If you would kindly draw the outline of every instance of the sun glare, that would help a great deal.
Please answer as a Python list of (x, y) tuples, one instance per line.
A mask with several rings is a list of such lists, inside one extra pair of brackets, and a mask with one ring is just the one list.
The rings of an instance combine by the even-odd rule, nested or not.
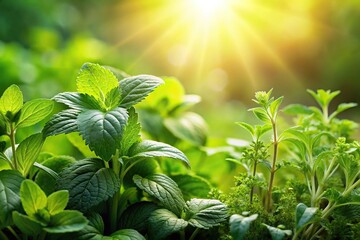
[(193, 7), (196, 14), (198, 14), (198, 16), (207, 18), (216, 16), (226, 8), (227, 2), (226, 0), (189, 0), (189, 5)]

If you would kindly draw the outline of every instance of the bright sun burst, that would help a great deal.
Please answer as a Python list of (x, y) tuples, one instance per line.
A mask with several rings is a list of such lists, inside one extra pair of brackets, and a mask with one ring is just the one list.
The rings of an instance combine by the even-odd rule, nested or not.
[(200, 17), (208, 18), (213, 17), (221, 13), (226, 7), (228, 3), (228, 1), (224, 0), (188, 0), (189, 8), (193, 7), (195, 11), (198, 15)]

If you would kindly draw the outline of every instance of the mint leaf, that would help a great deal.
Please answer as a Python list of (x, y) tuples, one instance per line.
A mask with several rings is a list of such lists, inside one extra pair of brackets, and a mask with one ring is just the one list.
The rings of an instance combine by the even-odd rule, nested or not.
[(211, 186), (209, 182), (205, 179), (201, 177), (194, 175), (182, 174), (178, 174), (180, 175), (174, 175), (170, 177), (177, 183), (177, 184), (183, 194), (185, 200), (189, 200), (192, 198), (206, 198), (211, 190)]
[(61, 134), (65, 134), (73, 132), (78, 131), (77, 120), (78, 114), (79, 116), (79, 110), (69, 109), (68, 110), (64, 110), (52, 116), (52, 117), (46, 124), (43, 130), (43, 132), (46, 137)]
[(122, 91), (121, 107), (128, 108), (142, 101), (148, 94), (152, 92), (155, 88), (164, 83), (165, 82), (161, 79), (157, 77), (149, 75), (138, 75), (140, 76), (135, 76), (126, 78), (120, 81), (120, 87)]
[(13, 117), (19, 112), (23, 105), (23, 95), (20, 89), (17, 85), (12, 85), (6, 89), (0, 99), (0, 112), (5, 116), (12, 115), (9, 117)]
[(69, 199), (68, 208), (75, 209), (85, 212), (91, 208), (106, 200), (119, 190), (120, 184), (119, 178), (116, 175), (112, 169), (105, 168), (102, 160), (98, 159), (83, 159), (85, 160), (80, 160), (63, 171), (59, 175), (59, 180), (57, 181), (58, 189), (69, 190)]
[(171, 234), (179, 231), (184, 229), (188, 224), (185, 220), (182, 219), (177, 216), (172, 212), (166, 209), (159, 209), (154, 211), (151, 215), (148, 220), (149, 226), (149, 233), (150, 239), (156, 239), (160, 240), (165, 238)]
[(259, 214), (254, 214), (248, 217), (246, 217), (236, 214), (235, 214), (230, 217), (230, 228), (231, 236), (232, 236), (234, 240), (241, 240), (245, 239), (244, 237), (248, 231), (250, 227), (251, 222), (255, 221), (257, 219), (258, 215)]
[(2, 170), (0, 173), (0, 223), (3, 225), (0, 227), (4, 227), (10, 225), (11, 223), (12, 212), (16, 210), (20, 211), (22, 209), (21, 205), (20, 196), (20, 187), (22, 182), (24, 178), (18, 171), (12, 170)]
[(126, 109), (117, 107), (117, 108), (105, 113), (98, 110), (90, 110), (80, 113), (77, 120), (77, 124), (81, 135), (84, 140), (89, 147), (93, 151), (104, 160), (108, 161), (111, 157), (116, 151), (121, 140), (124, 129), (128, 119), (128, 115)]
[(161, 174), (154, 174), (145, 178), (143, 178), (137, 174), (133, 178), (136, 185), (147, 193), (156, 198), (161, 202), (164, 207), (173, 212), (177, 215), (180, 216), (185, 204), (182, 194), (176, 183), (172, 179), (165, 175)]
[(20, 192), (21, 202), (24, 209), (26, 213), (29, 217), (33, 217), (38, 211), (43, 209), (47, 207), (47, 198), (45, 194), (42, 190), (36, 183), (31, 180), (25, 179), (22, 183), (20, 188)]
[(302, 203), (299, 203), (296, 208), (296, 223), (295, 221), (296, 230), (297, 232), (308, 224), (309, 224), (312, 219), (317, 211), (317, 208), (309, 207)]
[(119, 84), (117, 79), (111, 71), (97, 64), (91, 63), (85, 63), (82, 67), (77, 77), (77, 88), (78, 92), (92, 96), (101, 103), (106, 106), (105, 101), (107, 95), (112, 89), (117, 88)]
[(195, 227), (204, 229), (208, 229), (212, 227), (220, 225), (220, 223), (226, 220), (227, 216), (227, 209), (225, 205), (221, 202), (217, 200), (211, 199), (192, 199), (186, 203), (187, 207), (186, 209), (186, 213), (189, 224)]
[(59, 213), (64, 210), (67, 204), (69, 199), (69, 195), (68, 191), (64, 190), (60, 190), (49, 195), (48, 198), (48, 203), (47, 208), (50, 214), (53, 215)]
[(98, 103), (97, 103), (95, 98), (89, 95), (83, 94), (81, 94), (77, 92), (62, 92), (64, 93), (60, 93), (53, 97), (53, 99), (57, 102), (62, 103), (73, 109), (79, 110), (90, 109), (97, 109), (99, 108)]
[(14, 223), (21, 231), (21, 232), (31, 236), (35, 236), (41, 233), (42, 229), (42, 227), (41, 223), (34, 219), (20, 213), (16, 211), (15, 210), (12, 214), (13, 219)]
[(88, 221), (83, 215), (81, 212), (73, 210), (64, 210), (52, 216), (51, 217), (50, 222), (48, 226), (44, 228), (44, 230), (50, 233), (60, 233), (73, 232), (78, 231), (82, 229), (87, 225)]
[(122, 240), (146, 240), (146, 238), (137, 231), (133, 229), (121, 229), (111, 234), (112, 239), (117, 240), (117, 239)]
[(120, 148), (122, 155), (127, 155), (129, 150), (132, 145), (138, 142), (140, 142), (141, 138), (140, 135), (141, 127), (139, 122), (138, 121), (138, 115), (135, 110), (134, 108), (129, 108), (128, 111), (129, 117), (127, 123), (123, 132), (123, 136), (122, 136), (120, 144)]
[(32, 135), (31, 136), (22, 141), (19, 145), (16, 150), (17, 161), (18, 165), (18, 170), (25, 176), (26, 176), (36, 160), (40, 152), (43, 145), (44, 140), (42, 135), (43, 134), (40, 133)]
[(190, 165), (189, 161), (185, 155), (181, 151), (176, 148), (164, 143), (154, 141), (150, 140), (145, 140), (143, 141), (135, 144), (130, 148), (129, 152), (129, 156), (131, 159), (142, 158), (162, 157), (166, 157), (180, 160), (184, 162), (189, 166)]
[(287, 236), (291, 236), (292, 232), (291, 230), (285, 230), (273, 227), (266, 224), (262, 223), (262, 225), (266, 226), (270, 233), (272, 238), (272, 240), (281, 240), (286, 239)]
[(53, 101), (52, 101), (48, 99), (36, 99), (27, 102), (24, 104), (21, 110), (19, 118), (16, 124), (16, 127), (21, 128), (19, 127), (24, 127), (31, 126), (41, 121), (42, 120), (52, 112), (53, 108)]

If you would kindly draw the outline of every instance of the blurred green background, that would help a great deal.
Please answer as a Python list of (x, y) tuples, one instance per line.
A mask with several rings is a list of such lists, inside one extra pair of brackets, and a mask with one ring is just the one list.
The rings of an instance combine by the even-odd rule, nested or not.
[[(75, 91), (76, 74), (84, 62), (94, 62), (119, 68), (131, 75), (148, 74), (159, 76), (173, 76), (179, 79), (188, 93), (200, 95), (203, 101), (193, 109), (204, 117), (209, 126), (209, 135), (214, 138), (233, 137), (242, 138), (243, 133), (233, 122), (252, 118), (245, 110), (250, 106), (255, 91), (274, 89), (274, 96), (285, 96), (284, 105), (292, 103), (314, 104), (305, 89), (338, 89), (343, 92), (334, 102), (360, 102), (360, 27), (360, 1), (356, 0), (304, 0), (300, 1), (264, 0), (183, 1), (147, 0), (60, 1), (52, 0), (0, 0), (0, 92), (13, 83), (18, 84), (24, 92), (25, 99), (41, 97), (50, 98), (61, 91)], [(346, 117), (357, 120), (359, 109), (348, 110)]]

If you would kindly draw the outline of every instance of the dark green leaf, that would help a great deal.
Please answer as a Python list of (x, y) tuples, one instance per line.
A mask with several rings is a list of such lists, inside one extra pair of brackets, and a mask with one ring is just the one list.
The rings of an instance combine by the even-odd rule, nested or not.
[(150, 239), (153, 239), (160, 240), (165, 238), (171, 234), (180, 231), (184, 229), (188, 224), (185, 220), (182, 219), (177, 217), (174, 213), (166, 209), (158, 209), (153, 212), (148, 220), (149, 224), (149, 233)]
[(73, 232), (78, 231), (82, 229), (87, 225), (88, 221), (83, 215), (81, 212), (73, 210), (64, 210), (52, 216), (50, 222), (48, 226), (43, 229), (46, 231), (52, 233), (60, 233)]
[(26, 213), (29, 217), (33, 217), (38, 211), (47, 207), (47, 198), (45, 194), (42, 190), (36, 183), (31, 180), (26, 179), (22, 182), (20, 190), (21, 203)]
[(164, 143), (154, 141), (150, 140), (145, 140), (143, 141), (138, 143), (133, 146), (129, 151), (129, 156), (134, 159), (139, 158), (165, 157), (176, 159), (178, 159), (184, 162), (188, 165), (190, 165), (189, 161), (185, 155), (181, 151), (176, 148)]
[(302, 203), (299, 203), (296, 208), (296, 221), (295, 223), (297, 232), (311, 222), (312, 219), (317, 211), (317, 208), (309, 207)]
[(194, 198), (187, 202), (186, 215), (187, 215), (188, 223), (193, 226), (199, 228), (208, 229), (212, 227), (220, 225), (221, 222), (225, 221), (228, 216), (226, 207), (223, 203), (218, 200), (212, 199), (198, 199)]
[(20, 213), (16, 211), (15, 210), (12, 214), (13, 220), (15, 225), (20, 229), (22, 233), (32, 236), (35, 236), (41, 233), (42, 229), (42, 227), (41, 223), (34, 219)]
[(62, 103), (75, 110), (79, 110), (80, 111), (86, 109), (97, 109), (100, 107), (96, 101), (96, 99), (89, 95), (83, 94), (76, 92), (62, 92), (53, 97), (53, 99), (57, 102)]
[(120, 145), (121, 155), (127, 155), (128, 151), (132, 145), (138, 142), (140, 142), (141, 138), (140, 135), (141, 127), (139, 122), (138, 121), (138, 115), (133, 107), (128, 110), (129, 117), (127, 123), (123, 132), (123, 135), (121, 139)]
[(287, 236), (291, 236), (292, 232), (291, 230), (284, 230), (270, 226), (266, 224), (262, 223), (262, 225), (266, 226), (269, 231), (272, 238), (272, 240), (282, 240), (286, 238)]
[(178, 174), (180, 175), (174, 175), (170, 177), (175, 181), (182, 192), (185, 200), (189, 200), (192, 198), (206, 198), (211, 190), (211, 186), (209, 182), (205, 179), (201, 177), (194, 175), (182, 174)]
[(243, 240), (250, 227), (251, 222), (255, 221), (257, 219), (258, 215), (259, 214), (254, 214), (248, 217), (246, 217), (236, 214), (235, 214), (230, 217), (230, 231), (232, 236), (234, 240)]
[(49, 136), (61, 134), (65, 134), (78, 131), (77, 120), (78, 114), (79, 116), (79, 110), (69, 109), (60, 112), (57, 114), (53, 115), (51, 119), (47, 122), (43, 130), (45, 136)]
[(128, 108), (142, 101), (148, 94), (152, 92), (155, 88), (164, 83), (165, 82), (161, 79), (157, 77), (148, 75), (138, 75), (140, 76), (135, 76), (126, 78), (120, 81), (120, 87), (122, 91), (122, 95), (121, 104), (122, 107)]
[(128, 167), (127, 171), (128, 170), (124, 177), (123, 182), (125, 188), (131, 187), (135, 187), (137, 185), (135, 185), (133, 180), (133, 176), (137, 174), (137, 175), (146, 176), (151, 175), (159, 171), (160, 167), (158, 161), (155, 159), (145, 159), (147, 160), (139, 161), (129, 169)]
[(11, 221), (12, 212), (16, 210), (20, 211), (22, 209), (21, 205), (20, 196), (20, 187), (22, 182), (24, 178), (18, 171), (12, 170), (2, 170), (0, 173), (0, 223), (6, 226), (10, 225)]
[(42, 135), (43, 134), (40, 133), (32, 135), (31, 136), (22, 141), (19, 145), (16, 150), (17, 161), (18, 165), (17, 167), (20, 172), (25, 176), (26, 176), (36, 160), (40, 152), (43, 145), (44, 140)]
[(80, 113), (77, 120), (77, 124), (81, 135), (89, 147), (93, 151), (104, 160), (110, 160), (111, 156), (115, 153), (118, 147), (122, 137), (123, 131), (127, 122), (128, 118), (128, 114), (125, 108), (117, 108), (105, 113), (98, 110), (90, 110)]
[(69, 191), (69, 201), (68, 208), (73, 209), (77, 209), (83, 212), (87, 211), (92, 207), (106, 200), (119, 190), (120, 184), (118, 176), (114, 173), (112, 169), (105, 168), (103, 162), (99, 159), (85, 159), (78, 161), (60, 173), (60, 178), (58, 182), (58, 189), (64, 189)]
[(295, 115), (301, 114), (304, 115), (309, 115), (313, 113), (314, 112), (307, 107), (307, 106), (300, 104), (291, 104), (282, 109), (283, 112), (288, 114)]
[(145, 178), (143, 178), (137, 174), (133, 178), (135, 183), (138, 187), (157, 199), (161, 202), (163, 206), (173, 212), (177, 215), (180, 216), (184, 208), (185, 204), (182, 194), (176, 183), (172, 179), (165, 175), (161, 174), (154, 174)]
[(153, 211), (159, 209), (159, 206), (151, 202), (138, 202), (128, 207), (121, 216), (120, 227), (122, 229), (124, 229), (129, 228), (134, 229), (140, 232), (145, 231), (147, 226), (147, 221)]
[(164, 122), (165, 127), (175, 136), (182, 140), (188, 141), (195, 145), (203, 146), (206, 142), (207, 138), (207, 127), (205, 122), (203, 118), (199, 115), (191, 112), (188, 112), (181, 115), (165, 119)]
[(113, 239), (120, 240), (146, 240), (144, 236), (143, 236), (137, 231), (133, 229), (121, 229), (111, 234), (111, 236)]
[(48, 99), (35, 99), (25, 103), (21, 109), (19, 118), (16, 124), (17, 129), (18, 128), (31, 126), (41, 121), (42, 120), (52, 112), (53, 106), (53, 101), (52, 101)]
[(0, 99), (0, 112), (5, 116), (7, 116), (9, 112), (13, 117), (19, 112), (23, 105), (23, 95), (19, 87), (18, 86), (13, 84), (5, 90)]

